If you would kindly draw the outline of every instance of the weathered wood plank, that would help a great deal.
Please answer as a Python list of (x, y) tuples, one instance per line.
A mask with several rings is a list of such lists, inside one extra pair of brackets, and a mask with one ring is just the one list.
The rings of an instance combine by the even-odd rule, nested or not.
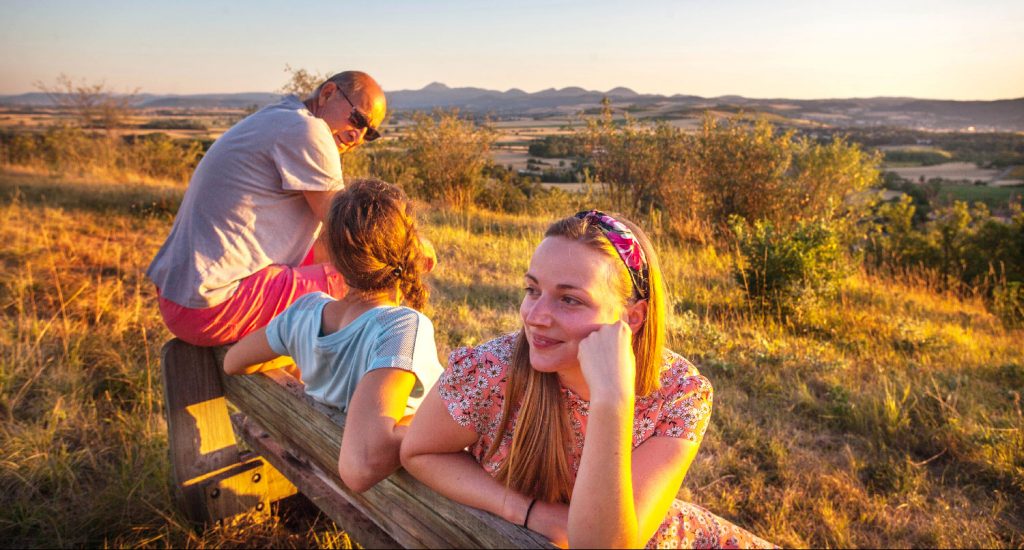
[(250, 447), (291, 480), (299, 490), (321, 510), (330, 517), (356, 541), (365, 548), (396, 548), (401, 547), (394, 539), (382, 530), (361, 512), (338, 495), (343, 489), (324, 472), (314, 464), (300, 460), (291, 455), (250, 418), (240, 414), (234, 414), (232, 419), (236, 432)]
[(221, 384), (221, 369), (212, 349), (195, 347), (176, 339), (167, 343), (162, 350), (162, 364), (169, 447), (175, 492), (187, 517), (196, 524), (209, 522), (252, 510), (269, 512), (269, 502), (294, 494), (296, 489), (272, 467), (259, 458), (241, 452), (237, 446)]
[(175, 339), (168, 342), (162, 350), (162, 365), (169, 448), (171, 458), (173, 479), (184, 513), (192, 522), (203, 522), (209, 519), (204, 490), (200, 480), (238, 464), (239, 454), (227, 410), (217, 364), (209, 349), (196, 347)]
[(315, 465), (337, 483), (341, 496), (404, 547), (521, 548), (551, 547), (550, 542), (540, 535), (487, 513), (458, 504), (434, 492), (403, 471), (396, 473), (362, 494), (351, 492), (338, 478), (336, 465), (344, 423), (344, 414), (315, 401), (304, 394), (301, 383), (282, 371), (269, 371), (261, 374), (245, 376), (225, 376), (222, 382), (228, 399), (241, 411), (252, 419), (292, 454)]

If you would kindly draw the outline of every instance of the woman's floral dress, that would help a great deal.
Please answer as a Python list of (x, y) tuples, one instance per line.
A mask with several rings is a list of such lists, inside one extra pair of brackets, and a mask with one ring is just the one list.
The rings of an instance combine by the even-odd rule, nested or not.
[[(495, 438), (502, 408), (507, 380), (506, 374), (516, 339), (516, 334), (508, 334), (474, 348), (461, 348), (452, 353), (448, 366), (437, 385), (440, 395), (456, 422), (475, 431), (480, 437), (469, 449), (488, 473), (494, 474), (510, 448), (516, 419), (514, 414), (497, 452), (488, 460), (482, 460)], [(706, 429), (711, 410), (712, 386), (685, 358), (666, 350), (660, 388), (648, 396), (636, 397), (633, 436), (634, 449), (652, 436), (676, 437), (699, 443)], [(667, 517), (647, 544), (647, 548), (772, 548), (771, 544), (697, 506), (676, 499), (670, 508)], [(570, 412), (570, 421), (575, 440), (571, 453), (573, 474), (578, 471), (589, 412), (589, 403), (567, 388), (562, 387)]]

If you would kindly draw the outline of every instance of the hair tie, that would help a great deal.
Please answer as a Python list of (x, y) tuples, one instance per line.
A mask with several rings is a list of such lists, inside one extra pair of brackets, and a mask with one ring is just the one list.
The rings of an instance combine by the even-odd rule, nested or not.
[(575, 217), (597, 227), (613, 246), (629, 272), (632, 284), (640, 299), (645, 299), (649, 297), (649, 271), (646, 256), (639, 242), (632, 231), (625, 224), (598, 210), (590, 210), (577, 213)]
[(527, 527), (528, 521), (532, 510), (537, 501), (537, 498), (533, 498), (528, 506), (522, 525), (523, 527)]

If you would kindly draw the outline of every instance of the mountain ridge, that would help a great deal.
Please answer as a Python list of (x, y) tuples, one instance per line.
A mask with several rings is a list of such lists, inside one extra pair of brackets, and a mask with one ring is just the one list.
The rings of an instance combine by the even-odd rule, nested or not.
[[(637, 117), (675, 118), (702, 110), (742, 110), (778, 115), (830, 126), (875, 126), (896, 125), (938, 130), (998, 131), (1024, 131), (1024, 98), (989, 100), (954, 100), (893, 97), (801, 99), (773, 98), (749, 98), (737, 95), (710, 97), (682, 94), (669, 95), (640, 93), (621, 85), (606, 91), (589, 90), (576, 86), (528, 92), (515, 88), (501, 91), (475, 87), (452, 87), (440, 82), (433, 82), (418, 90), (396, 90), (386, 92), (390, 109), (397, 112), (441, 108), (457, 108), (464, 112), (497, 116), (528, 116), (573, 115), (598, 108), (606, 96), (616, 109), (627, 108)], [(170, 94), (143, 93), (135, 96), (132, 106), (143, 109), (237, 109), (259, 107), (276, 101), (282, 94), (265, 92)], [(0, 106), (34, 108), (53, 106), (53, 99), (42, 91), (0, 96)]]

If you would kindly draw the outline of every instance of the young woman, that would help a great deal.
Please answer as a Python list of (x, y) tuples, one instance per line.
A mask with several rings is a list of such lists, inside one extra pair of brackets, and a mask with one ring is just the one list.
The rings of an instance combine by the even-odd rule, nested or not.
[(333, 265), (343, 277), (350, 291), (339, 301), (320, 291), (301, 297), (263, 328), (249, 335), (229, 350), (223, 365), (228, 374), (247, 374), (267, 368), (261, 364), (284, 354), (293, 358), (305, 384), (306, 394), (348, 412), (339, 460), (339, 472), (343, 481), (354, 491), (364, 491), (399, 467), (399, 446), (414, 410), (441, 373), (431, 321), (419, 311), (429, 298), (421, 278), (433, 265), (433, 256), (425, 250), (426, 243), (419, 238), (406, 196), (399, 188), (378, 180), (358, 180), (334, 198), (326, 219), (326, 243)]
[(479, 346), (457, 350), (450, 357), (448, 368), (424, 401), (402, 445), (402, 466), (438, 492), (546, 535), (556, 544), (577, 547), (755, 547), (772, 545), (698, 507), (674, 499), (700, 443), (710, 415), (712, 388), (687, 360), (664, 349), (665, 292), (656, 256), (645, 236), (630, 222), (591, 210), (552, 224), (534, 253), (525, 280), (525, 294), (521, 307), (522, 329)]

